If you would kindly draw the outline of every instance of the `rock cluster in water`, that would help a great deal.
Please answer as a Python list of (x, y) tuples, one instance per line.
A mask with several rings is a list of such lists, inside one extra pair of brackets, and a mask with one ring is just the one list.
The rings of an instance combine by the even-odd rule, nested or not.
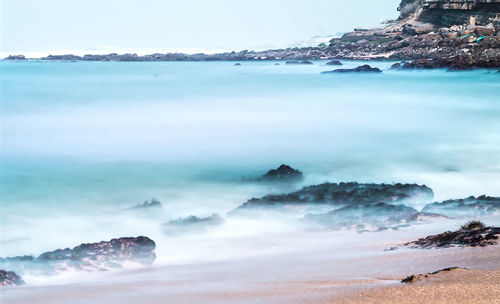
[(35, 272), (47, 274), (53, 274), (61, 271), (74, 269), (88, 271), (113, 269), (122, 267), (123, 263), (133, 262), (142, 265), (151, 265), (154, 261), (156, 257), (155, 252), (155, 242), (148, 238), (143, 236), (137, 237), (127, 237), (114, 239), (97, 243), (85, 243), (71, 249), (67, 248), (43, 253), (37, 257), (31, 256), (21, 256), (4, 258), (0, 258), (0, 268), (19, 270), (20, 273), (25, 269)]
[(500, 212), (500, 197), (492, 197), (484, 195), (477, 197), (471, 196), (464, 199), (456, 199), (433, 203), (425, 206), (422, 211), (425, 212), (446, 214), (452, 217), (459, 218), (467, 218), (488, 215)]
[(21, 277), (19, 276), (14, 272), (10, 271), (0, 270), (0, 287), (15, 286), (20, 286), (25, 284)]
[(161, 202), (154, 198), (148, 201), (149, 200), (147, 200), (140, 204), (134, 205), (136, 206), (131, 207), (131, 209), (141, 209), (155, 207), (162, 207)]

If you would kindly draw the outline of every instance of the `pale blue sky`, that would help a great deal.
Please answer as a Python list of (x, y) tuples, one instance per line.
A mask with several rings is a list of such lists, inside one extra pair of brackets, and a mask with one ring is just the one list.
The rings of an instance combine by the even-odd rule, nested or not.
[(194, 0), (172, 1), (134, 0), (1, 0), (1, 53), (55, 52), (65, 50), (94, 51), (115, 49), (119, 52), (123, 50), (146, 49), (254, 49), (285, 47), (317, 35), (325, 36), (352, 30), (353, 27), (375, 25), (384, 20), (397, 17), (396, 7), (401, 0), (314, 0), (304, 1), (282, 0), (254, 0), (250, 1), (228, 0)]

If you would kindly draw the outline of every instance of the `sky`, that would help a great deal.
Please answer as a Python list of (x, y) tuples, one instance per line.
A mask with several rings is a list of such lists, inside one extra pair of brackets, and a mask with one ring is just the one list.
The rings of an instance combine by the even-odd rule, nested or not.
[(311, 0), (305, 1), (283, 0), (254, 0), (250, 1), (230, 0), (185, 0), (179, 1), (165, 0), (21, 0), (0, 0), (1, 21), (1, 54), (64, 53), (70, 51), (74, 53), (96, 53), (110, 51), (121, 53), (128, 51), (146, 52), (155, 50), (212, 51), (225, 50), (262, 49), (292, 46), (315, 36), (329, 36), (352, 30), (355, 27), (364, 27), (376, 25), (382, 21), (398, 17), (396, 9), (400, 0)]

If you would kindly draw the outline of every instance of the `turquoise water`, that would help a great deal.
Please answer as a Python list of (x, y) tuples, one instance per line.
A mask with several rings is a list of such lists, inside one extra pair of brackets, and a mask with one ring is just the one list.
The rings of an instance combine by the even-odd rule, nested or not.
[[(290, 190), (277, 187), (241, 182), (241, 177), (254, 177), (285, 162), (303, 171), (306, 177), (302, 185), (327, 181), (392, 182), (416, 182), (433, 187), (437, 200), (485, 194), (500, 196), (500, 74), (485, 70), (461, 72), (431, 71), (389, 71), (391, 62), (369, 62), (385, 71), (381, 74), (321, 75), (321, 71), (332, 69), (319, 60), (308, 66), (275, 65), (271, 62), (243, 62), (241, 66), (233, 66), (234, 62), (155, 62), (151, 63), (79, 62), (0, 62), (1, 106), (1, 138), (0, 175), (2, 220), (0, 248), (2, 255), (37, 254), (43, 251), (121, 236), (142, 234), (153, 237), (161, 246), (170, 241), (161, 234), (161, 223), (180, 216), (194, 215), (203, 216), (217, 212), (223, 215), (253, 196)], [(134, 213), (124, 210), (154, 196), (164, 204), (161, 211)], [(345, 67), (354, 67), (362, 63), (345, 61)], [(178, 257), (167, 255), (166, 263)], [(288, 228), (276, 225), (277, 231)]]

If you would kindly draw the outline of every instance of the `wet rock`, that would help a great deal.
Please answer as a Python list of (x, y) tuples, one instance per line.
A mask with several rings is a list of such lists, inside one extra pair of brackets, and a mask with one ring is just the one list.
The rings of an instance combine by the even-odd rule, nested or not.
[(241, 66), (241, 63), (235, 63), (234, 66)]
[[(310, 214), (305, 216), (305, 219), (333, 229), (354, 229), (360, 231), (378, 231), (388, 229), (395, 229), (417, 223), (421, 213), (414, 209), (403, 205), (395, 205), (382, 202), (359, 205), (350, 205), (322, 214)], [(432, 214), (425, 214), (427, 219), (434, 218), (440, 218), (440, 215)]]
[(212, 214), (211, 216), (202, 218), (204, 217), (188, 216), (190, 217), (176, 219), (164, 224), (164, 231), (168, 234), (182, 234), (188, 232), (198, 232), (203, 231), (211, 227), (220, 225), (224, 223), (224, 219), (217, 214)]
[(467, 225), (454, 232), (448, 231), (440, 234), (428, 236), (406, 244), (404, 245), (413, 248), (420, 248), (424, 249), (435, 248), (462, 247), (483, 247), (497, 244), (498, 236), (500, 233), (500, 227), (488, 227), (476, 228), (476, 226), (469, 226)]
[(161, 202), (154, 198), (148, 201), (144, 201), (143, 203), (135, 205), (136, 206), (131, 207), (131, 209), (141, 209), (155, 207), (160, 207), (162, 206)]
[(282, 164), (276, 169), (269, 170), (266, 174), (259, 178), (259, 180), (266, 181), (296, 181), (300, 180), (304, 177), (303, 176), (302, 172), (289, 166), (290, 165)]
[(500, 197), (491, 197), (484, 195), (477, 197), (471, 196), (464, 199), (447, 200), (442, 202), (437, 202), (426, 205), (421, 212), (437, 213), (456, 218), (468, 218), (494, 214), (500, 212)]
[(342, 63), (338, 60), (332, 60), (328, 62), (327, 61), (326, 65), (342, 65)]
[(21, 277), (19, 276), (14, 272), (10, 271), (0, 270), (0, 287), (15, 286), (20, 286), (25, 284)]
[(311, 61), (307, 60), (288, 60), (284, 63), (289, 64), (301, 64), (312, 65), (313, 63)]
[(428, 59), (419, 59), (415, 60), (412, 60), (414, 61), (404, 63), (401, 67), (403, 69), (432, 69), (441, 67), (437, 65), (434, 61)]
[(448, 272), (460, 269), (463, 270), (468, 270), (464, 268), (454, 267), (450, 267), (448, 268), (442, 269), (434, 272), (425, 274), (411, 275), (401, 280), (401, 283), (413, 283), (424, 280), (424, 279), (437, 274), (444, 272)]
[(369, 65), (363, 65), (352, 69), (338, 69), (331, 71), (326, 71), (322, 72), (322, 74), (331, 73), (382, 73), (382, 72), (379, 68), (373, 67), (372, 67)]
[(308, 213), (308, 206), (312, 206), (314, 210), (318, 207), (324, 208), (325, 212), (330, 211), (334, 208), (338, 208), (346, 206), (362, 206), (382, 202), (397, 204), (409, 201), (427, 202), (433, 199), (433, 190), (424, 185), (408, 184), (363, 184), (352, 182), (350, 183), (327, 183), (305, 187), (298, 191), (290, 193), (284, 194), (267, 195), (261, 198), (253, 198), (231, 212), (232, 214), (240, 212), (253, 211), (257, 210), (266, 212), (271, 210), (294, 211), (294, 210)]
[(10, 269), (14, 269), (17, 273), (30, 272), (46, 274), (51, 274), (72, 269), (89, 271), (114, 269), (123, 267), (123, 263), (135, 263), (141, 265), (148, 266), (152, 264), (156, 258), (154, 241), (144, 236), (137, 237), (127, 237), (114, 239), (97, 243), (85, 243), (73, 248), (59, 249), (41, 254), (37, 257), (27, 256), (0, 258), (0, 267)]

